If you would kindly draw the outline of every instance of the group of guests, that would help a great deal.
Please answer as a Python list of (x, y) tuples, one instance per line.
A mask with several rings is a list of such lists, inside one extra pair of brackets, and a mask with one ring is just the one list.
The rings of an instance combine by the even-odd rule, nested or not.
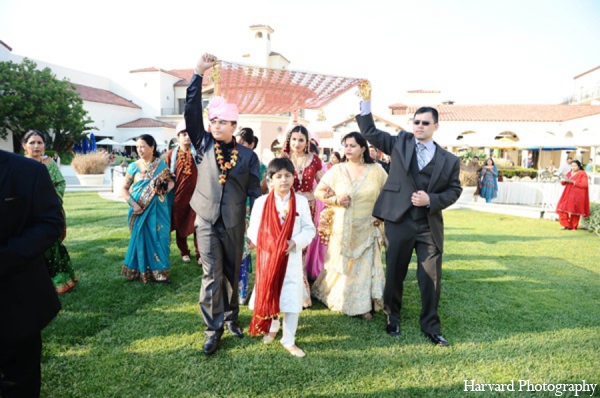
[[(375, 129), (369, 109), (357, 117), (361, 131), (348, 134), (343, 139), (343, 156), (334, 153), (328, 166), (318, 157), (318, 141), (300, 124), (289, 129), (280, 154), (263, 171), (254, 150), (256, 143), (252, 133), (242, 128), (236, 137), (238, 108), (221, 97), (213, 97), (207, 107), (209, 126), (204, 127), (201, 87), (204, 72), (215, 64), (216, 57), (206, 54), (200, 58), (187, 93), (184, 121), (177, 126), (179, 146), (167, 154), (166, 162), (159, 159), (153, 137), (141, 136), (138, 140), (138, 160), (129, 166), (122, 194), (130, 205), (129, 220), (132, 235), (122, 272), (128, 279), (169, 283), (169, 231), (174, 230), (183, 261), (191, 261), (186, 238), (194, 233), (197, 260), (203, 269), (199, 305), (206, 327), (203, 351), (209, 356), (217, 350), (225, 330), (240, 338), (244, 333), (238, 320), (239, 306), (249, 296), (249, 307), (254, 311), (249, 329), (250, 335), (261, 335), (265, 343), (273, 342), (282, 326), (281, 345), (295, 357), (305, 357), (305, 352), (294, 343), (301, 310), (312, 305), (311, 296), (332, 310), (372, 320), (373, 312), (384, 309), (387, 315), (386, 333), (399, 336), (402, 287), (413, 250), (417, 252), (418, 264), (417, 274), (423, 301), (421, 329), (436, 345), (449, 345), (441, 335), (437, 310), (440, 292), (443, 237), (441, 210), (452, 204), (460, 194), (457, 158), (433, 143), (432, 135), (437, 128), (437, 111), (432, 108), (422, 108), (415, 115), (415, 133), (402, 132), (397, 137)], [(251, 290), (248, 282), (250, 250), (256, 250), (255, 284)], [(389, 242), (386, 273), (382, 268), (381, 255), (384, 242)], [(390, 163), (380, 163), (381, 152), (392, 157)], [(332, 219), (328, 226), (319, 225), (326, 213)], [(360, 107), (370, 108), (370, 98), (365, 98)], [(417, 143), (423, 146), (423, 151), (416, 154)]]
[[(589, 217), (590, 213), (588, 176), (581, 162), (570, 157), (568, 157), (565, 164), (561, 166), (558, 172), (561, 179), (561, 183), (565, 188), (556, 206), (556, 210), (562, 230), (577, 230), (581, 217)], [(478, 174), (478, 187), (475, 193), (485, 199), (488, 204), (497, 197), (498, 187), (498, 170), (492, 158), (486, 160), (485, 165), (477, 170)], [(472, 162), (475, 166), (479, 164), (479, 158), (474, 156)]]
[[(170, 234), (174, 229), (176, 242), (184, 263), (192, 260), (187, 238), (194, 235), (195, 260), (203, 269), (199, 306), (206, 328), (203, 350), (208, 356), (216, 353), (225, 330), (241, 339), (244, 331), (239, 323), (239, 307), (249, 293), (250, 251), (256, 249), (256, 276), (249, 303), (252, 312), (249, 334), (262, 337), (264, 344), (272, 343), (282, 328), (281, 345), (292, 355), (302, 359), (306, 354), (295, 342), (301, 310), (311, 306), (312, 296), (332, 310), (369, 320), (382, 308), (386, 315), (385, 332), (392, 337), (400, 335), (403, 285), (413, 253), (417, 259), (417, 278), (421, 296), (420, 330), (437, 347), (450, 345), (442, 335), (439, 313), (444, 235), (442, 211), (456, 201), (462, 192), (459, 178), (460, 160), (435, 143), (432, 136), (439, 127), (437, 109), (429, 107), (418, 108), (413, 117), (413, 132), (401, 131), (395, 136), (376, 128), (371, 114), (370, 85), (365, 81), (361, 86), (360, 114), (356, 118), (360, 131), (343, 136), (343, 157), (334, 153), (328, 166), (318, 158), (317, 144), (303, 125), (294, 125), (288, 133), (280, 156), (263, 167), (253, 150), (258, 142), (250, 129), (241, 129), (236, 140), (238, 108), (221, 97), (213, 97), (208, 105), (209, 128), (204, 127), (202, 103), (202, 75), (217, 62), (216, 56), (205, 54), (199, 60), (187, 92), (184, 119), (177, 127), (178, 146), (161, 158), (155, 139), (148, 134), (138, 137), (136, 148), (139, 159), (129, 165), (121, 193), (129, 205), (128, 221), (131, 235), (122, 271), (127, 280), (170, 284)], [(36, 131), (27, 132), (23, 144), (26, 156), (48, 167), (48, 173), (36, 179), (35, 163), (20, 164), (0, 151), (0, 176), (3, 201), (0, 211), (9, 226), (10, 236), (1, 231), (0, 252), (13, 263), (36, 266), (38, 282), (28, 294), (48, 297), (44, 304), (25, 313), (36, 313), (35, 322), (19, 317), (7, 328), (1, 328), (2, 341), (9, 340), (25, 329), (28, 337), (19, 339), (20, 345), (0, 349), (0, 392), (6, 396), (19, 396), (25, 391), (39, 392), (40, 331), (61, 309), (55, 294), (71, 290), (76, 280), (66, 248), (62, 243), (66, 232), (61, 202), (65, 184), (55, 162), (44, 156), (44, 136)], [(577, 196), (587, 189), (587, 176), (576, 160), (563, 182), (567, 187), (558, 208), (562, 224), (571, 230), (587, 204)], [(39, 244), (26, 254), (19, 239), (31, 240), (31, 233), (22, 225), (36, 224), (47, 227)], [(491, 158), (481, 170), (482, 197), (488, 180), (497, 178), (497, 170)], [(16, 285), (0, 279), (0, 301)], [(31, 194), (21, 204), (21, 192), (43, 190), (36, 204)], [(8, 172), (23, 178), (22, 186), (5, 176)], [(386, 270), (381, 266), (382, 245), (386, 245)], [(379, 162), (380, 152), (391, 157), (386, 165)], [(324, 227), (322, 213), (331, 217)], [(21, 223), (16, 216), (35, 220)], [(48, 296), (50, 279), (55, 287)], [(48, 267), (37, 267), (42, 260)]]

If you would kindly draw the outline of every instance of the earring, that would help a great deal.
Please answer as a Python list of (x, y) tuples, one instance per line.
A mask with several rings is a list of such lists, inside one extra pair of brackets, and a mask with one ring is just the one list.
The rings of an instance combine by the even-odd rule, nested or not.
[(360, 160), (361, 164), (364, 164), (364, 152), (361, 153), (361, 158)]

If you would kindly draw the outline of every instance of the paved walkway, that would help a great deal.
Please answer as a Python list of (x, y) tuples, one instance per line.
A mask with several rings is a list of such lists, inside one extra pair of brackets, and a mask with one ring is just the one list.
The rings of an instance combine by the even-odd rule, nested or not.
[(532, 218), (542, 218), (554, 220), (558, 219), (557, 214), (554, 212), (542, 211), (542, 206), (515, 205), (494, 203), (486, 203), (485, 199), (473, 196), (473, 190), (467, 189), (463, 189), (463, 193), (456, 203), (448, 208), (448, 210), (459, 209), (467, 209), (491, 213), (502, 214)]

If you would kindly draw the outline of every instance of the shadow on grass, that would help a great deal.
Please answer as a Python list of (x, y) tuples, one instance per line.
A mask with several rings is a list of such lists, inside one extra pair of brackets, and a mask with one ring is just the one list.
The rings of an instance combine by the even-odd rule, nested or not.
[(144, 308), (169, 296), (177, 295), (182, 290), (190, 290), (196, 294), (190, 300), (197, 303), (202, 269), (194, 263), (183, 263), (179, 257), (178, 251), (171, 249), (171, 272), (170, 277), (173, 283), (169, 285), (150, 283), (145, 284), (140, 281), (128, 282), (121, 273), (129, 239), (120, 237), (124, 234), (120, 232), (113, 238), (94, 239), (94, 245), (90, 246), (85, 239), (68, 241), (67, 245), (78, 281), (71, 292), (60, 297), (63, 308), (58, 317), (50, 324), (45, 333), (49, 336), (53, 343), (66, 346), (80, 344), (109, 327), (121, 318), (138, 313)]

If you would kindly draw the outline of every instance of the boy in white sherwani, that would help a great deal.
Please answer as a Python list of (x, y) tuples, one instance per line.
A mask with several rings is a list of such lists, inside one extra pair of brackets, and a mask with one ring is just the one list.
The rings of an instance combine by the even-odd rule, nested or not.
[(302, 307), (304, 290), (302, 255), (302, 250), (310, 244), (316, 233), (307, 199), (295, 194), (292, 188), (294, 180), (294, 166), (288, 158), (275, 158), (267, 166), (267, 177), (270, 182), (271, 193), (259, 197), (254, 204), (247, 233), (250, 248), (256, 247), (256, 278), (254, 290), (249, 305), (253, 312), (250, 328), (250, 335), (263, 335), (263, 342), (268, 343), (273, 341), (280, 328), (279, 314), (283, 311), (283, 335), (280, 343), (293, 355), (300, 358), (305, 356), (304, 351), (295, 345), (295, 336)]

